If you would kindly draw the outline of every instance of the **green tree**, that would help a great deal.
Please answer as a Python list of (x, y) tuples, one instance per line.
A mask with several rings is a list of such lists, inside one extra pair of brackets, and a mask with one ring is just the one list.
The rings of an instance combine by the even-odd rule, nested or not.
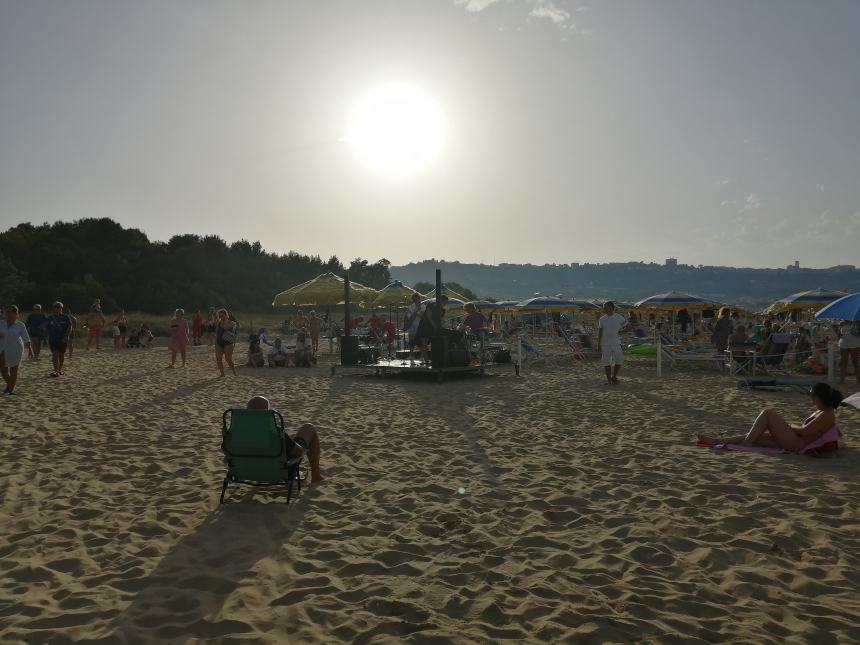
[(18, 297), (22, 293), (30, 286), (24, 273), (18, 270), (9, 258), (0, 253), (0, 303), (7, 303), (12, 304)]

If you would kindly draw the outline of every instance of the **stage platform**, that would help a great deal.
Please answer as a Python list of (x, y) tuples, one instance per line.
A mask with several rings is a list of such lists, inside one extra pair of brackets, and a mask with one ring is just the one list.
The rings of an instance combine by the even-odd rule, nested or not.
[(519, 367), (515, 362), (505, 363), (480, 363), (463, 366), (441, 367), (433, 367), (427, 364), (416, 362), (411, 365), (409, 360), (395, 359), (380, 359), (374, 363), (349, 365), (333, 365), (330, 370), (333, 377), (338, 369), (345, 369), (365, 372), (374, 371), (376, 376), (385, 377), (389, 374), (418, 374), (425, 376), (436, 377), (438, 381), (442, 381), (446, 375), (468, 373), (483, 374), (487, 371), (502, 368), (512, 368), (517, 376), (519, 375)]

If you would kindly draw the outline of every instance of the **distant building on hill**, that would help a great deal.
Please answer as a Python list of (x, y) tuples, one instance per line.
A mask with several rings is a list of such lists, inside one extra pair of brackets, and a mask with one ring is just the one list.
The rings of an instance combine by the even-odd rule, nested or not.
[(787, 270), (796, 270), (800, 269), (800, 265), (799, 260), (795, 260), (793, 264), (786, 267)]
[(678, 265), (678, 260), (675, 258), (667, 258), (664, 263), (666, 267), (677, 267)]

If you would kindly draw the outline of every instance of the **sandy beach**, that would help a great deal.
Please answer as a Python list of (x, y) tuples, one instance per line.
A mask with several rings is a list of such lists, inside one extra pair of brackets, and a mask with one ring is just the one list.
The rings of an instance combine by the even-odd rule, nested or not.
[[(839, 418), (848, 445), (837, 458), (736, 454), (693, 447), (696, 431), (744, 432), (760, 407), (775, 406), (797, 420), (807, 413), (805, 396), (790, 392), (747, 392), (713, 370), (668, 371), (660, 380), (648, 360), (629, 363), (618, 387), (606, 386), (596, 363), (582, 363), (445, 382), (343, 375), (332, 378), (327, 369), (241, 369), (238, 377), (218, 378), (211, 348), (191, 348), (188, 368), (169, 370), (166, 349), (76, 352), (60, 379), (48, 379), (50, 357), (23, 364), (17, 396), (0, 399), (0, 444), (4, 458), (0, 490), (0, 641), (11, 643), (229, 643), (340, 642), (489, 643), (503, 641), (601, 643), (850, 643), (860, 641), (860, 455), (855, 448), (860, 413), (846, 409)], [(304, 489), (296, 502), (243, 487), (220, 508), (220, 413), (258, 393), (268, 395), (293, 427), (308, 420), (320, 426), (324, 483)]]

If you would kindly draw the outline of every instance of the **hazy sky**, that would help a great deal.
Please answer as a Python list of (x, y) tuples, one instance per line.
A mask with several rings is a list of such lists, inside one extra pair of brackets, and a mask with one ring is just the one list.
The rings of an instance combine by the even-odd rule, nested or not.
[[(185, 232), (261, 240), (267, 249), (407, 262), (431, 257), (491, 263), (656, 260), (675, 255), (682, 263), (757, 266), (860, 264), (860, 3), (856, 0), (581, 0), (305, 0), (243, 1), (0, 0), (0, 231), (18, 223), (108, 216), (161, 240)], [(407, 178), (394, 179), (374, 173), (344, 140), (356, 101), (370, 89), (389, 82), (409, 83), (436, 99), (448, 122), (444, 146), (429, 167)]]

